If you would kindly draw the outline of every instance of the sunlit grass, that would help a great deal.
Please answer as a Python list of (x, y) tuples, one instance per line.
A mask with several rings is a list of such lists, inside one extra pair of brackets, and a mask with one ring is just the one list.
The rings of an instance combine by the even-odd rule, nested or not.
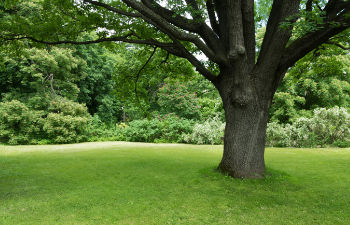
[(223, 176), (215, 170), (222, 153), (222, 146), (207, 146), (123, 143), (109, 142), (111, 143), (94, 143), (71, 145), (41, 146), (0, 146), (0, 224), (129, 224), (350, 224), (350, 149), (268, 149), (266, 153), (266, 162), (270, 176), (263, 180), (236, 180)]

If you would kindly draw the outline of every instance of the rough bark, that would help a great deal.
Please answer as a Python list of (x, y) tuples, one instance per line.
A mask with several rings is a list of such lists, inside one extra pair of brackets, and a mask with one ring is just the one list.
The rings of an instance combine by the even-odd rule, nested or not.
[(250, 72), (249, 67), (241, 68), (233, 68), (223, 69), (219, 81), (215, 84), (222, 98), (225, 112), (226, 122), (224, 141), (224, 149), (223, 156), (218, 168), (224, 173), (236, 178), (263, 178), (265, 170), (264, 156), (266, 129), (268, 120), (269, 108), (273, 94), (262, 94), (257, 88), (256, 81)]
[(224, 173), (236, 178), (263, 178), (265, 170), (264, 156), (266, 129), (268, 118), (268, 110), (263, 110), (257, 105), (253, 104), (243, 107), (238, 107), (231, 103), (226, 103), (225, 107), (226, 123), (224, 141), (224, 150), (222, 159), (219, 165), (219, 169)]

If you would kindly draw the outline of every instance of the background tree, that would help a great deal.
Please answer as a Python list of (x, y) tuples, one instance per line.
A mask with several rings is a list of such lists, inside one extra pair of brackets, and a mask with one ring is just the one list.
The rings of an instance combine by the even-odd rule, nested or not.
[[(213, 0), (201, 1), (187, 0), (183, 1), (171, 0), (167, 1), (143, 0), (98, 1), (90, 0), (73, 1), (67, 0), (45, 0), (26, 3), (24, 7), (16, 7), (18, 1), (5, 1), (7, 10), (16, 11), (15, 15), (7, 17), (5, 22), (1, 22), (1, 37), (5, 40), (26, 39), (45, 44), (85, 44), (109, 41), (118, 41), (149, 45), (160, 48), (176, 56), (187, 59), (204, 77), (213, 83), (220, 93), (225, 111), (226, 125), (224, 141), (224, 154), (219, 167), (223, 172), (235, 177), (254, 178), (263, 176), (265, 169), (264, 157), (265, 137), (270, 105), (275, 92), (288, 69), (307, 54), (350, 27), (350, 3), (346, 0), (315, 1), (311, 0), (273, 0), (266, 27), (266, 31), (257, 59), (256, 53), (254, 0)], [(78, 36), (84, 31), (97, 30), (98, 39), (91, 41), (78, 40)], [(196, 57), (199, 53), (207, 56), (208, 62), (202, 62)]]
[(106, 49), (105, 47), (97, 45), (82, 45), (76, 46), (74, 56), (82, 59), (87, 63), (83, 70), (86, 76), (80, 80), (77, 84), (80, 90), (77, 101), (81, 103), (85, 103), (88, 108), (90, 114), (98, 116), (102, 121), (110, 126), (113, 125), (122, 118), (122, 106), (120, 100), (115, 93), (116, 82), (112, 79), (115, 73), (115, 69), (121, 60), (118, 54), (114, 54)]
[(172, 80), (183, 81), (187, 81), (194, 77), (195, 73), (190, 63), (183, 59), (171, 56), (161, 49), (144, 46), (120, 45), (112, 50), (120, 57), (119, 63), (116, 65), (113, 78), (116, 84), (115, 93), (118, 99), (121, 99), (124, 109), (129, 120), (140, 119), (146, 117), (150, 117), (151, 111), (160, 111), (159, 105), (157, 102), (157, 95), (159, 88), (163, 86), (167, 78)]
[[(331, 108), (336, 106), (350, 108), (350, 57), (348, 51), (330, 43), (320, 47), (307, 55), (292, 68), (287, 72), (286, 76), (274, 97), (271, 109), (272, 121), (277, 121), (282, 123), (295, 121), (299, 116), (310, 112), (316, 108), (322, 107), (325, 108)], [(350, 33), (343, 33), (348, 36)], [(349, 43), (344, 43), (345, 47)]]

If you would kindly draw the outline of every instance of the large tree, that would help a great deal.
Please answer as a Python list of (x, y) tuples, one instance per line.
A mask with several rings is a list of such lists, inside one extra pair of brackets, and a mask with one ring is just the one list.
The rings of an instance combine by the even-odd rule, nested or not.
[[(255, 5), (263, 1), (245, 0), (210, 0), (204, 1), (192, 0), (45, 0), (27, 1), (24, 12), (19, 5), (20, 0), (13, 1), (7, 0), (3, 12), (8, 14), (6, 22), (1, 22), (2, 30), (0, 34), (3, 39), (28, 39), (32, 41), (47, 44), (85, 44), (112, 41), (149, 45), (161, 49), (173, 55), (187, 59), (194, 67), (218, 89), (224, 105), (226, 120), (223, 157), (218, 169), (234, 177), (245, 178), (257, 178), (263, 176), (265, 169), (264, 156), (266, 125), (267, 125), (270, 105), (275, 92), (288, 69), (307, 54), (350, 27), (350, 2), (346, 0), (274, 0), (263, 13), (270, 12), (267, 22), (258, 21), (260, 26), (267, 26), (261, 47), (257, 49), (255, 36), (256, 28)], [(98, 33), (99, 38), (92, 41), (77, 40), (79, 33), (93, 30)], [(205, 55), (208, 60), (199, 60), (199, 55)]]

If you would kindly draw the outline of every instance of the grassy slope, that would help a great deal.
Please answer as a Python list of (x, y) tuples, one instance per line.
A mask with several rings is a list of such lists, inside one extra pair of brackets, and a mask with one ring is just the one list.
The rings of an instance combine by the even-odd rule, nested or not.
[(271, 176), (267, 179), (258, 181), (236, 180), (221, 175), (213, 170), (220, 160), (222, 146), (165, 145), (118, 143), (90, 143), (88, 144), (57, 146), (26, 146), (20, 147), (0, 146), (0, 224), (158, 224), (350, 224), (350, 149), (329, 149), (311, 150), (281, 149), (267, 149), (266, 160)]

